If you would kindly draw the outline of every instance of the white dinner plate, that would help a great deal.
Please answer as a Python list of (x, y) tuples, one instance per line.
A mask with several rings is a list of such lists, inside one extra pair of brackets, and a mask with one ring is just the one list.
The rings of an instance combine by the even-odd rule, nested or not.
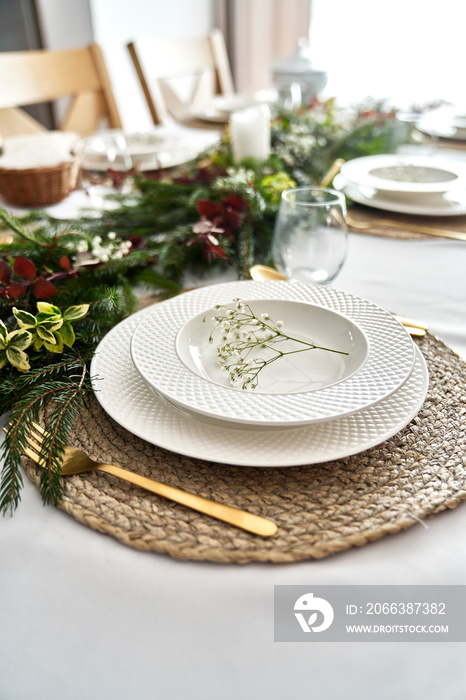
[(462, 184), (464, 190), (466, 182), (466, 165), (453, 160), (406, 154), (383, 154), (353, 159), (343, 164), (340, 172), (346, 181), (359, 187), (368, 187), (373, 188), (382, 195), (393, 194), (399, 196), (408, 195), (414, 199), (420, 197), (429, 197), (433, 194), (442, 194)]
[(317, 463), (347, 457), (370, 448), (388, 439), (405, 427), (418, 413), (425, 399), (428, 388), (428, 371), (422, 354), (416, 348), (416, 359), (413, 371), (401, 388), (376, 405), (351, 415), (325, 422), (300, 427), (278, 428), (248, 428), (236, 424), (206, 419), (198, 414), (190, 414), (173, 406), (152, 391), (136, 370), (131, 360), (130, 345), (133, 333), (141, 321), (151, 313), (152, 309), (148, 308), (131, 316), (113, 328), (99, 344), (91, 366), (95, 394), (102, 407), (112, 419), (128, 431), (152, 444), (191, 457), (238, 466), (257, 467), (283, 467)]
[(113, 147), (116, 138), (122, 136), (121, 143), (117, 144), (117, 150), (115, 159), (111, 166), (115, 169), (126, 169), (128, 165), (128, 158), (132, 166), (140, 171), (147, 171), (178, 166), (193, 160), (199, 153), (187, 144), (185, 136), (179, 133), (164, 130), (151, 132), (123, 133), (117, 130), (106, 130), (86, 138), (82, 143), (80, 154), (84, 168), (91, 170), (105, 170), (109, 167), (108, 154), (109, 147)]
[(401, 213), (426, 216), (460, 216), (466, 214), (466, 189), (453, 190), (442, 195), (433, 195), (429, 198), (412, 201), (408, 199), (395, 198), (384, 194), (371, 187), (360, 187), (348, 181), (340, 174), (335, 177), (333, 184), (334, 188), (341, 191), (353, 201), (376, 209)]
[[(414, 345), (405, 328), (386, 311), (370, 302), (336, 290), (294, 282), (268, 281), (264, 282), (242, 281), (211, 285), (191, 291), (155, 305), (136, 329), (131, 344), (133, 362), (142, 376), (153, 388), (171, 401), (198, 413), (222, 420), (260, 425), (289, 426), (321, 421), (349, 414), (376, 403), (394, 392), (405, 382), (412, 370), (414, 362)], [(364, 360), (344, 369), (333, 366), (328, 370), (330, 374), (342, 371), (341, 380), (326, 381), (323, 387), (280, 393), (256, 393), (216, 383), (181, 360), (176, 348), (177, 334), (190, 321), (201, 314), (209, 318), (215, 315), (215, 304), (230, 304), (235, 297), (251, 303), (255, 300), (279, 300), (309, 305), (309, 314), (317, 306), (342, 315), (359, 329), (357, 344), (362, 343), (361, 336), (366, 336), (368, 346)], [(338, 323), (329, 329), (330, 322), (321, 316), (319, 321), (315, 316), (315, 328), (302, 327), (304, 338), (330, 348), (338, 342)], [(341, 350), (350, 350), (351, 330), (341, 325)], [(307, 361), (313, 362), (326, 351), (312, 350)], [(283, 317), (283, 330), (287, 330), (287, 319)], [(211, 329), (206, 327), (206, 339)]]
[(462, 114), (456, 114), (453, 110), (441, 110), (427, 114), (416, 122), (416, 128), (423, 133), (435, 138), (440, 138), (458, 140), (466, 140), (466, 115)]

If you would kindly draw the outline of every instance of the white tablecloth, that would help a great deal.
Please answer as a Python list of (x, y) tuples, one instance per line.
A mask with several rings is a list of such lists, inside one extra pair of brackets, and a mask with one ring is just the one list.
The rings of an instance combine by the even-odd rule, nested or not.
[[(376, 542), (322, 560), (290, 565), (262, 565), (230, 566), (175, 561), (167, 556), (133, 550), (80, 524), (60, 510), (43, 506), (38, 492), (27, 478), (19, 511), (0, 522), (0, 700), (60, 700), (154, 698), (176, 700), (253, 698), (257, 700), (286, 700), (315, 698), (321, 700), (429, 700), (465, 698), (466, 688), (465, 643), (273, 643), (273, 593), (275, 584), (466, 584), (466, 504)], [(369, 299), (393, 311), (427, 322), (431, 330), (466, 359), (466, 243), (447, 240), (406, 241), (352, 234), (347, 261), (334, 286)]]

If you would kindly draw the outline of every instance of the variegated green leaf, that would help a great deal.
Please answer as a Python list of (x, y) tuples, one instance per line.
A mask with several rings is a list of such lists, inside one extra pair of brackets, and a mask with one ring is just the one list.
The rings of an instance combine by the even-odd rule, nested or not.
[(37, 302), (37, 308), (39, 312), (43, 312), (49, 314), (57, 315), (61, 316), (61, 311), (58, 307), (51, 304), (47, 302)]
[(37, 334), (38, 337), (45, 342), (47, 342), (52, 345), (56, 343), (55, 336), (53, 332), (42, 327), (43, 326), (38, 326), (36, 330)]
[(72, 306), (65, 310), (63, 314), (64, 321), (74, 321), (79, 319), (85, 316), (89, 309), (89, 305), (87, 304)]
[(59, 333), (61, 336), (65, 345), (69, 347), (72, 347), (75, 341), (75, 334), (73, 328), (69, 322), (65, 322), (61, 328), (60, 327)]
[(53, 314), (49, 314), (41, 312), (37, 314), (36, 319), (37, 325), (44, 327), (49, 330), (56, 330), (61, 327), (63, 320), (62, 315)]
[(0, 350), (0, 369), (4, 367), (8, 361), (6, 355), (6, 351), (4, 350)]
[(33, 345), (34, 350), (39, 351), (43, 345), (43, 340), (41, 340), (37, 335), (34, 340)]
[(17, 369), (22, 372), (27, 372), (30, 368), (28, 357), (26, 353), (14, 347), (8, 347), (6, 351), (6, 356), (9, 362)]
[(0, 320), (0, 337), (6, 338), (8, 332), (7, 328), (3, 322), (3, 321)]
[(58, 332), (54, 332), (54, 338), (55, 342), (54, 345), (44, 340), (44, 347), (49, 351), (55, 353), (62, 353), (64, 344), (63, 345), (63, 340), (61, 336)]
[(33, 337), (31, 333), (24, 329), (20, 329), (9, 333), (6, 340), (8, 349), (13, 347), (17, 349), (22, 350), (26, 349), (31, 344)]
[(14, 306), (13, 312), (17, 321), (22, 328), (34, 328), (36, 324), (36, 320), (33, 315), (23, 310), (18, 309)]

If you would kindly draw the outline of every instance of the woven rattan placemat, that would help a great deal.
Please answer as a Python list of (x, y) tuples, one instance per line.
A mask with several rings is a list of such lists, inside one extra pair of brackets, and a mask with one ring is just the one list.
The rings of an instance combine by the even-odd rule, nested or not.
[[(322, 558), (354, 546), (359, 546), (406, 528), (439, 511), (457, 506), (466, 496), (466, 364), (438, 339), (427, 333), (418, 343), (428, 363), (430, 376), (429, 393), (421, 412), (405, 429), (378, 447), (342, 460), (311, 466), (277, 469), (239, 468), (187, 458), (146, 443), (120, 427), (103, 412), (96, 400), (79, 417), (73, 441), (101, 461), (106, 460), (178, 487), (272, 518), (280, 528), (274, 537), (263, 539), (168, 501), (113, 477), (96, 472), (66, 477), (64, 498), (61, 507), (79, 521), (134, 548), (168, 554), (176, 558), (227, 563), (269, 562), (280, 563)], [(26, 460), (25, 467), (29, 476), (38, 484), (38, 471), (32, 462)]]

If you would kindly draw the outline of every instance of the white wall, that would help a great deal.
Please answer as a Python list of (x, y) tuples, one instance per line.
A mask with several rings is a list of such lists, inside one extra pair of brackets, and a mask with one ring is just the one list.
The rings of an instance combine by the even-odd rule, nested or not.
[(45, 48), (57, 50), (77, 47), (92, 43), (93, 35), (89, 0), (36, 0), (39, 24)]
[(95, 41), (101, 45), (105, 56), (124, 129), (128, 131), (145, 130), (153, 125), (139, 82), (126, 46), (129, 41), (145, 36), (157, 38), (178, 38), (202, 36), (209, 32), (213, 25), (213, 15), (212, 0), (89, 0)]

